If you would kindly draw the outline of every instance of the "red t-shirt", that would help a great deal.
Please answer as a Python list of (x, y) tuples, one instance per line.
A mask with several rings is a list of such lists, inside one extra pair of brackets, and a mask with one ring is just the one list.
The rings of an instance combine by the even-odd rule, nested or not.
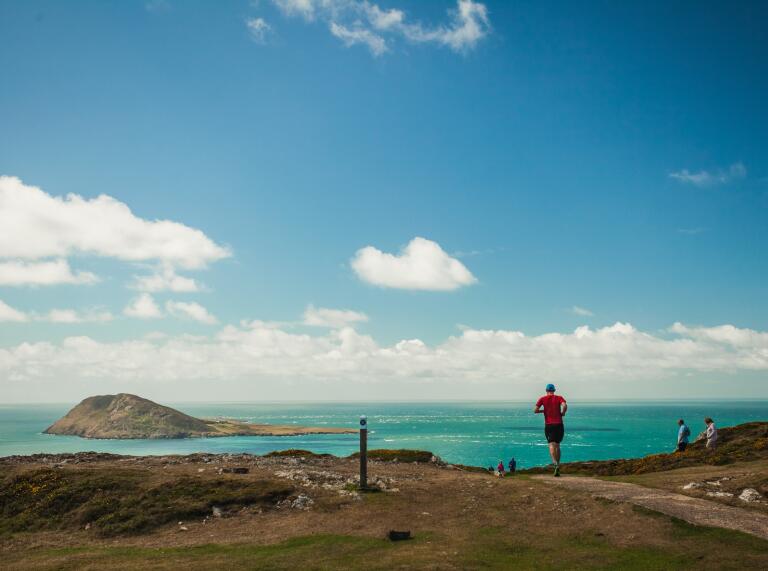
[(536, 403), (536, 407), (543, 406), (546, 425), (555, 424), (563, 424), (560, 404), (567, 402), (561, 395), (543, 395)]

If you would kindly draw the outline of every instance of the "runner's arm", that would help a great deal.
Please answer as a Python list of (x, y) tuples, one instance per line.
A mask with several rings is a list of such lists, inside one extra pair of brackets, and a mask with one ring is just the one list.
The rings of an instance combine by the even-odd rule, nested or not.
[(566, 402), (562, 402), (561, 407), (561, 416), (565, 416), (568, 407)]

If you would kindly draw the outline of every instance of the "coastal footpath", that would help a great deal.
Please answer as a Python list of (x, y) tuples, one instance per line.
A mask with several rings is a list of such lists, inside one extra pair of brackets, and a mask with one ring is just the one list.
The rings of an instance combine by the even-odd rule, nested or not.
[[(0, 457), (0, 548), (6, 569), (217, 569), (396, 569), (580, 569), (603, 568), (642, 569), (768, 569), (768, 541), (759, 536), (716, 527), (691, 525), (682, 512), (670, 518), (662, 502), (653, 509), (634, 503), (631, 497), (611, 496), (575, 482), (628, 482), (659, 497), (672, 492), (714, 509), (726, 507), (743, 518), (761, 521), (768, 517), (768, 449), (763, 447), (768, 423), (751, 423), (725, 433), (719, 454), (703, 457), (695, 444), (687, 454), (647, 457), (642, 466), (661, 461), (665, 469), (596, 478), (581, 465), (563, 465), (564, 478), (556, 479), (525, 473), (500, 478), (482, 469), (448, 464), (427, 451), (369, 451), (369, 492), (358, 487), (358, 460), (291, 450), (260, 456), (239, 454), (137, 457), (92, 453)], [(409, 540), (391, 541), (390, 531), (411, 532)], [(604, 470), (609, 463), (591, 463), (594, 474)]]

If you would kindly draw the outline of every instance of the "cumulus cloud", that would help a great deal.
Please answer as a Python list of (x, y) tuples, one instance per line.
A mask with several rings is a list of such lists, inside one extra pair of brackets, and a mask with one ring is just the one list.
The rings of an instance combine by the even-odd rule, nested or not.
[(356, 44), (365, 44), (375, 56), (381, 55), (387, 51), (386, 41), (380, 36), (365, 28), (359, 27), (351, 29), (331, 21), (330, 28), (331, 33), (342, 41), (347, 48)]
[(63, 284), (92, 284), (98, 282), (99, 278), (91, 272), (73, 272), (65, 259), (39, 262), (11, 261), (0, 262), (0, 286), (43, 286)]
[(142, 276), (134, 276), (134, 281), (130, 287), (139, 291), (154, 292), (169, 291), (187, 293), (201, 291), (201, 287), (194, 279), (177, 275), (173, 267), (167, 266), (160, 269), (154, 274)]
[(80, 312), (72, 309), (53, 309), (43, 316), (37, 318), (42, 321), (47, 321), (53, 323), (74, 323), (97, 322), (107, 322), (113, 320), (113, 316), (110, 312), (103, 310), (88, 310), (84, 312)]
[(449, 10), (449, 23), (433, 26), (428, 26), (416, 21), (410, 21), (404, 11), (396, 8), (384, 9), (367, 0), (271, 0), (286, 17), (299, 17), (306, 22), (323, 21), (327, 24), (332, 35), (340, 39), (345, 46), (365, 45), (375, 57), (389, 51), (390, 42), (403, 40), (413, 43), (441, 45), (457, 52), (465, 52), (473, 48), (490, 33), (491, 27), (486, 5), (472, 0), (457, 0), (455, 9)]
[(58, 343), (25, 343), (0, 350), (0, 378), (15, 381), (34, 379), (82, 379), (211, 381), (240, 379), (335, 380), (346, 382), (385, 382), (389, 380), (427, 381), (528, 383), (570, 379), (571, 383), (604, 381), (627, 382), (669, 378), (707, 372), (768, 371), (768, 333), (724, 325), (716, 327), (691, 327), (675, 323), (664, 336), (643, 332), (624, 322), (596, 329), (583, 326), (569, 333), (555, 332), (529, 336), (520, 331), (467, 329), (439, 344), (430, 345), (418, 339), (407, 339), (385, 346), (351, 328), (332, 329), (322, 336), (294, 333), (256, 320), (239, 326), (227, 326), (210, 336), (159, 336), (119, 342), (101, 342), (88, 337), (69, 337)]
[(212, 315), (208, 311), (205, 307), (195, 302), (186, 302), (168, 301), (166, 304), (166, 309), (170, 315), (178, 317), (192, 320), (207, 324), (215, 324), (218, 320)]
[(416, 236), (398, 256), (383, 252), (372, 246), (359, 249), (351, 261), (351, 266), (360, 279), (377, 286), (391, 288), (418, 290), (449, 291), (473, 284), (478, 281), (461, 262), (447, 254), (436, 242)]
[(0, 301), (0, 322), (25, 322), (29, 320), (29, 318), (25, 313), (14, 308), (10, 306), (1, 300)]
[(595, 315), (593, 313), (593, 312), (588, 309), (578, 306), (574, 305), (575, 306), (572, 306), (570, 312), (578, 316), (582, 316), (586, 317)]
[(127, 205), (105, 194), (89, 200), (74, 193), (63, 197), (53, 196), (36, 187), (27, 185), (16, 177), (0, 176), (0, 259), (23, 260), (39, 260), (49, 258), (64, 258), (75, 254), (108, 257), (131, 262), (160, 262), (175, 267), (190, 269), (198, 269), (231, 255), (228, 249), (215, 243), (200, 230), (169, 220), (148, 220), (135, 216)]
[(56, 323), (70, 323), (103, 322), (111, 321), (114, 318), (110, 312), (100, 309), (89, 309), (84, 311), (80, 311), (72, 309), (53, 309), (48, 312), (43, 314), (35, 312), (26, 313), (11, 307), (0, 300), (0, 322), (25, 322), (32, 321)]
[(313, 326), (335, 328), (342, 328), (355, 323), (368, 322), (368, 317), (365, 313), (349, 310), (345, 310), (322, 308), (316, 308), (310, 304), (305, 311), (303, 317), (303, 321), (304, 325)]
[(742, 179), (747, 176), (747, 170), (743, 163), (739, 162), (733, 164), (726, 170), (720, 169), (716, 171), (712, 172), (705, 170), (697, 172), (691, 172), (687, 169), (683, 169), (679, 171), (670, 173), (670, 177), (684, 183), (693, 185), (699, 187), (707, 187), (726, 184), (736, 180)]
[(267, 36), (271, 30), (271, 26), (262, 18), (248, 18), (246, 21), (246, 27), (247, 27), (251, 37), (256, 43), (260, 43), (262, 44), (266, 42)]
[(306, 20), (309, 21), (313, 20), (315, 15), (315, 4), (331, 4), (327, 0), (319, 2), (316, 0), (272, 0), (275, 5), (287, 16), (300, 16)]
[(164, 316), (163, 315), (162, 311), (151, 295), (145, 293), (136, 298), (127, 306), (123, 309), (123, 314), (127, 316), (142, 319), (156, 319)]

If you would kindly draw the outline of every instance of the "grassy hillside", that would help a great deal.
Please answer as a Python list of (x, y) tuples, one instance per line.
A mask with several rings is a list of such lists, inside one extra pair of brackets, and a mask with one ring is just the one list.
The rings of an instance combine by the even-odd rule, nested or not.
[[(599, 461), (575, 462), (562, 464), (562, 473), (602, 476), (614, 476), (640, 474), (672, 470), (681, 468), (704, 465), (724, 465), (740, 461), (750, 461), (768, 459), (768, 422), (752, 422), (719, 429), (719, 443), (715, 452), (707, 450), (703, 441), (693, 442), (684, 453), (670, 453), (650, 455), (642, 458)], [(549, 468), (534, 468), (523, 471), (529, 473), (549, 473)], [(567, 451), (567, 440), (563, 446)]]

